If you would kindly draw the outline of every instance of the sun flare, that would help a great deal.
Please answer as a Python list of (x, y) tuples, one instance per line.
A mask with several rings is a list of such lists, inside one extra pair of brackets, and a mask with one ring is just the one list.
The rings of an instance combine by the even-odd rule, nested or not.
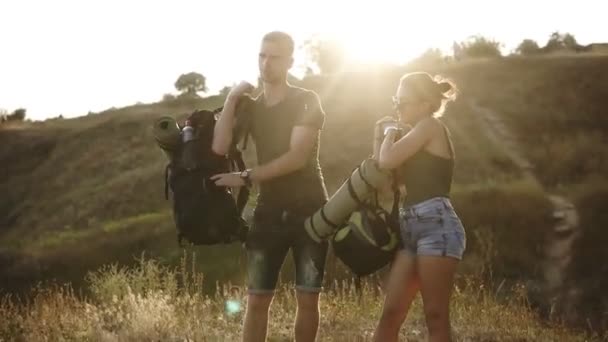
[(420, 55), (427, 49), (434, 47), (442, 43), (437, 41), (432, 33), (424, 30), (416, 30), (417, 23), (412, 21), (399, 25), (383, 22), (392, 18), (384, 16), (376, 18), (364, 24), (356, 20), (341, 19), (339, 31), (338, 29), (323, 32), (318, 36), (322, 40), (333, 42), (343, 52), (347, 62), (365, 65), (389, 63), (394, 64), (402, 64)]

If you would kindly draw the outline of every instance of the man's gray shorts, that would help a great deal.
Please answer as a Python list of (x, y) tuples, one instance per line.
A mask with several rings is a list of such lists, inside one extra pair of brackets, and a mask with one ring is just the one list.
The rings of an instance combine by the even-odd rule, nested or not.
[(295, 266), (296, 290), (315, 293), (321, 292), (328, 246), (328, 242), (318, 243), (311, 239), (305, 231), (303, 223), (306, 218), (317, 210), (321, 206), (313, 206), (307, 209), (289, 210), (258, 206), (255, 211), (253, 223), (245, 244), (247, 252), (248, 278), (249, 293), (271, 293), (275, 290), (279, 274), (287, 253), (291, 248)]

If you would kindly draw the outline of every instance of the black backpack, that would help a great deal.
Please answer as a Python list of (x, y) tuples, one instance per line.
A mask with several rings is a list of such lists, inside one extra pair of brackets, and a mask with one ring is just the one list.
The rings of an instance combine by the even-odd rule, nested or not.
[(370, 200), (362, 201), (356, 195), (349, 177), (347, 185), (351, 196), (357, 203), (357, 208), (351, 215), (349, 219), (333, 236), (331, 242), (335, 255), (359, 278), (376, 272), (393, 261), (396, 252), (402, 245), (400, 237), (398, 212), (400, 195), (397, 186), (393, 183), (393, 193), (394, 197), (391, 212), (386, 211), (379, 203), (377, 190), (368, 183), (367, 185), (373, 193)]
[[(245, 146), (248, 133), (246, 118), (250, 117), (245, 111), (246, 106), (241, 103), (249, 100), (248, 96), (239, 102), (237, 120), (238, 124), (233, 134), (233, 142), (228, 156), (221, 156), (214, 153), (211, 148), (216, 118), (223, 108), (212, 110), (197, 110), (190, 114), (187, 119), (193, 128), (193, 139), (185, 143), (180, 143), (171, 162), (167, 165), (165, 175), (165, 198), (171, 200), (174, 220), (177, 231), (178, 244), (182, 247), (184, 240), (194, 245), (210, 245), (245, 241), (248, 226), (241, 215), (249, 196), (249, 189), (245, 187), (240, 188), (236, 199), (230, 188), (218, 186), (209, 178), (215, 174), (239, 171), (246, 169), (241, 153), (237, 146), (239, 139), (245, 136)], [(181, 130), (184, 125), (179, 125)]]

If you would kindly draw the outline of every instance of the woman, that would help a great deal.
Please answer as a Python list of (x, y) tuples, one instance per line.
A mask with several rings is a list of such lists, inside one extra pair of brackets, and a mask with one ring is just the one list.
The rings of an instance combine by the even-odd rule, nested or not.
[(428, 73), (418, 72), (404, 75), (400, 80), (396, 95), (393, 99), (399, 118), (399, 125), (412, 127), (404, 136), (398, 138), (399, 129), (389, 129), (384, 135), (384, 127), (395, 119), (386, 118), (379, 121), (376, 126), (375, 155), (381, 169), (395, 170), (397, 181), (405, 187), (407, 195), (400, 212), (400, 221), (403, 249), (397, 253), (389, 275), (383, 311), (375, 333), (375, 341), (397, 341), (400, 328), (406, 317), (410, 305), (417, 292), (421, 292), (430, 341), (450, 341), (449, 302), (455, 273), (466, 246), (465, 231), (449, 200), (454, 163), (453, 147), (447, 127), (438, 119), (442, 114), (448, 101), (455, 99), (456, 88), (449, 81), (433, 78)]

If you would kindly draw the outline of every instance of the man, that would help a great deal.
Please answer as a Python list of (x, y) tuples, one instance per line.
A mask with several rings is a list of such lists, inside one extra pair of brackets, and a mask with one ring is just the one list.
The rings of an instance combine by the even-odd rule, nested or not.
[[(268, 313), (281, 267), (287, 253), (291, 248), (295, 264), (297, 309), (295, 325), (295, 341), (315, 341), (317, 333), (319, 320), (318, 300), (323, 279), (327, 249), (327, 243), (318, 244), (306, 234), (303, 224), (304, 219), (312, 214), (326, 202), (328, 197), (318, 159), (320, 139), (320, 131), (323, 127), (325, 115), (318, 96), (312, 91), (290, 85), (287, 81), (288, 70), (292, 67), (293, 61), (294, 42), (288, 34), (276, 31), (266, 34), (262, 39), (259, 60), (260, 77), (263, 82), (263, 93), (256, 99), (251, 119), (251, 135), (256, 146), (258, 166), (241, 173), (220, 174), (212, 177), (217, 185), (235, 187), (257, 183), (259, 187), (259, 194), (254, 214), (253, 223), (246, 242), (248, 261), (249, 289), (243, 336), (243, 341), (264, 341), (267, 333)], [(235, 124), (234, 111), (238, 97), (253, 90), (253, 85), (242, 81), (228, 95), (221, 115), (216, 125), (212, 147), (215, 153), (223, 155), (227, 153), (232, 139), (232, 130)]]

